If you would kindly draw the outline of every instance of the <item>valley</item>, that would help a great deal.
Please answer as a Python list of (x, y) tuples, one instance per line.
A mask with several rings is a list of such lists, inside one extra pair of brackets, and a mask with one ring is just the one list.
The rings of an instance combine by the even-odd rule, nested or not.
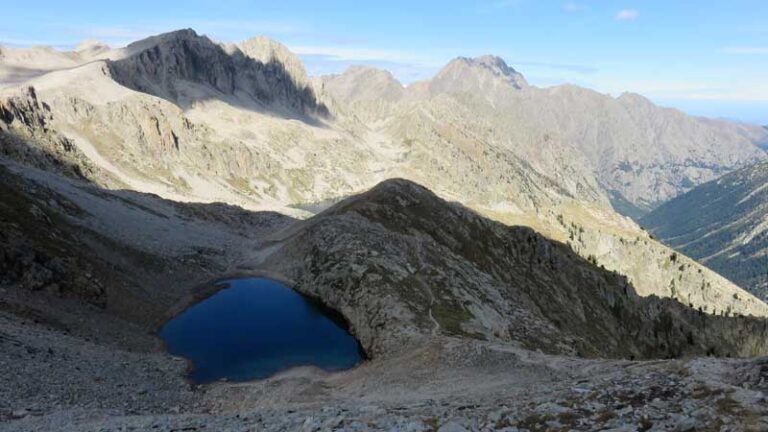
[(768, 294), (766, 250), (766, 193), (765, 189), (768, 173), (768, 166), (763, 162), (728, 174), (714, 181), (706, 183), (667, 203), (641, 220), (643, 224), (663, 241), (681, 252), (698, 260), (764, 300)]
[[(279, 43), (261, 36), (236, 44), (220, 43), (188, 29), (148, 37), (117, 49), (92, 41), (68, 52), (45, 48), (1, 48), (0, 63), (0, 362), (10, 373), (0, 376), (0, 430), (401, 430), (424, 431), (508, 430), (763, 430), (768, 424), (766, 393), (768, 389), (768, 307), (752, 279), (744, 282), (710, 249), (701, 227), (723, 222), (728, 238), (741, 238), (722, 211), (675, 210), (677, 203), (715, 187), (729, 190), (709, 205), (741, 208), (762, 196), (758, 178), (747, 188), (743, 174), (764, 165), (767, 130), (758, 126), (692, 117), (631, 93), (614, 97), (576, 86), (535, 87), (498, 56), (456, 57), (430, 79), (403, 86), (388, 71), (356, 66), (341, 74), (309, 77), (300, 59)], [(256, 379), (193, 379), (187, 362), (162, 341), (164, 325), (226, 292), (217, 280), (264, 277), (337, 313), (365, 355), (344, 367), (279, 367)], [(748, 205), (743, 213), (756, 233), (761, 207)]]

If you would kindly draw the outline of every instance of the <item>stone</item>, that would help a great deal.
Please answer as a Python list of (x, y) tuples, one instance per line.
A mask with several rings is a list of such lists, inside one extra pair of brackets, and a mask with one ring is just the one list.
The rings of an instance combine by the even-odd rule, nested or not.
[(458, 423), (454, 421), (450, 421), (438, 427), (438, 432), (468, 432), (468, 431), (465, 427)]
[(11, 415), (13, 418), (20, 419), (28, 416), (30, 413), (28, 410), (24, 409), (20, 409), (12, 411)]

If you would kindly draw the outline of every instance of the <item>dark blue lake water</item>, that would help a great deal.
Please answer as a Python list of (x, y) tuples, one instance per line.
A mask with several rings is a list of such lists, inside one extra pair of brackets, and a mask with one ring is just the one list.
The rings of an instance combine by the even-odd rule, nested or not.
[(268, 279), (250, 278), (225, 281), (230, 286), (193, 306), (164, 325), (160, 333), (170, 353), (190, 360), (194, 365), (189, 377), (195, 383), (206, 383), (226, 378), (232, 381), (245, 381), (265, 378), (291, 367), (313, 365), (329, 371), (348, 369), (363, 361), (362, 352), (356, 339), (328, 311), (280, 283)]

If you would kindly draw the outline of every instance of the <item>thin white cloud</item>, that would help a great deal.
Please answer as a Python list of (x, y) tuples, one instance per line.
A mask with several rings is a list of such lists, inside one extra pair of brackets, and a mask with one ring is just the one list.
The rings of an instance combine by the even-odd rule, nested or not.
[(409, 84), (413, 82), (428, 79), (434, 76), (439, 68), (435, 67), (410, 64), (394, 63), (382, 61), (346, 61), (328, 57), (308, 55), (301, 55), (300, 57), (304, 63), (307, 71), (310, 76), (316, 76), (342, 73), (345, 70), (352, 66), (364, 65), (388, 71), (400, 82), (404, 84)]
[[(709, 90), (708, 91), (685, 93), (679, 95), (672, 95), (684, 100), (697, 100), (720, 101), (739, 101), (768, 102), (768, 89), (764, 88), (760, 89), (737, 89), (725, 91)], [(649, 96), (654, 97), (658, 95), (653, 94), (649, 94)], [(663, 97), (668, 95), (659, 95)]]
[(339, 36), (314, 33), (311, 28), (294, 23), (286, 22), (250, 20), (202, 20), (198, 19), (186, 20), (179, 19), (132, 25), (112, 25), (108, 26), (94, 25), (83, 25), (55, 24), (44, 25), (49, 33), (62, 35), (62, 40), (38, 40), (14, 37), (12, 34), (0, 35), (0, 43), (15, 46), (47, 45), (59, 48), (72, 48), (82, 39), (97, 39), (114, 46), (122, 46), (147, 37), (184, 28), (192, 28), (200, 34), (208, 34), (214, 39), (226, 42), (236, 42), (253, 36), (260, 35), (310, 37), (316, 40), (324, 40), (336, 43), (344, 43), (349, 40)]
[(289, 49), (298, 55), (309, 56), (323, 56), (330, 60), (341, 61), (374, 61), (387, 62), (401, 64), (412, 64), (422, 66), (438, 66), (442, 63), (435, 59), (404, 51), (393, 50), (373, 49), (359, 47), (341, 46), (317, 46), (289, 45)]
[(721, 51), (728, 54), (755, 55), (768, 55), (768, 47), (725, 47)]
[(695, 81), (636, 81), (612, 80), (604, 77), (600, 83), (596, 83), (595, 87), (614, 95), (627, 91), (638, 93), (648, 97), (655, 98), (687, 100), (752, 101), (768, 101), (768, 85), (760, 83), (748, 82), (737, 85), (719, 82)]
[(20, 47), (39, 46), (48, 46), (56, 48), (69, 48), (77, 43), (77, 41), (55, 40), (25, 39), (21, 39), (17, 38), (0, 36), (0, 46)]
[(81, 40), (86, 39), (96, 39), (115, 47), (127, 45), (132, 42), (143, 39), (150, 36), (170, 31), (177, 30), (175, 26), (143, 26), (135, 27), (113, 26), (93, 26), (69, 27), (63, 31)]
[(633, 21), (639, 18), (640, 12), (634, 9), (622, 9), (615, 16), (616, 21)]
[(587, 10), (587, 6), (585, 5), (573, 2), (568, 2), (564, 4), (563, 4), (561, 8), (564, 12), (570, 13), (574, 13), (581, 12)]
[(516, 67), (535, 67), (569, 72), (573, 72), (581, 74), (592, 74), (598, 71), (597, 67), (575, 64), (540, 62), (532, 62), (520, 61), (513, 64)]
[(291, 35), (312, 33), (310, 29), (302, 25), (289, 22), (260, 21), (244, 20), (188, 20), (186, 25), (195, 28), (205, 29), (208, 31), (218, 31), (222, 30), (231, 31), (235, 31), (254, 34), (261, 33), (269, 33), (285, 35)]
[(143, 38), (151, 34), (151, 30), (147, 29), (132, 28), (115, 26), (116, 27), (102, 26), (98, 26), (96, 27), (91, 27), (73, 28), (69, 31), (76, 34), (85, 36), (96, 39), (124, 39), (133, 40)]
[(523, 2), (525, 0), (496, 0), (493, 2), (493, 6), (502, 8), (505, 7), (516, 6)]
[(165, 32), (185, 28), (192, 28), (201, 34), (209, 34), (215, 38), (230, 39), (236, 35), (244, 35), (248, 37), (263, 34), (291, 35), (304, 33), (308, 30), (292, 23), (256, 21), (233, 20), (182, 20), (177, 21), (160, 22), (147, 25), (131, 26), (86, 26), (67, 29), (69, 33), (85, 38), (101, 39), (118, 45), (127, 43)]

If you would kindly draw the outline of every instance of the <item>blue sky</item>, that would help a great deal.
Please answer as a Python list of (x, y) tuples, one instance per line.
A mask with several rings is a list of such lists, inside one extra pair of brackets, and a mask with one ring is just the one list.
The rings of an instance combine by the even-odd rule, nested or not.
[(123, 2), (0, 0), (0, 43), (13, 46), (37, 44), (71, 47), (84, 38), (96, 38), (116, 46), (152, 34), (189, 26), (220, 41), (234, 42), (262, 33), (283, 42), (303, 57), (311, 74), (340, 72), (351, 64), (365, 63), (385, 67), (406, 83), (427, 78), (453, 57), (497, 54), (525, 75), (533, 85), (546, 86), (569, 82), (616, 95), (626, 90), (644, 94), (660, 104), (677, 107), (691, 113), (768, 124), (768, 0), (592, 0), (572, 1), (560, 0), (366, 1), (136, 0)]

